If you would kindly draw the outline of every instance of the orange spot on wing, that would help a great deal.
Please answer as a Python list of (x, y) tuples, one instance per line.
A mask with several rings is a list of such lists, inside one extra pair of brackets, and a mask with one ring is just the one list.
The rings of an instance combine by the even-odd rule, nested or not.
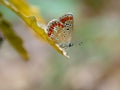
[(55, 24), (53, 22), (52, 27), (55, 27)]
[(52, 26), (49, 28), (54, 29), (54, 27)]
[(51, 29), (49, 29), (48, 34), (49, 38), (52, 33), (54, 31)]
[(64, 27), (61, 23), (61, 27), (64, 28)]
[(59, 28), (61, 25), (59, 22), (58, 24)]
[(69, 17), (70, 20), (73, 20), (73, 17)]
[(61, 22), (63, 23), (67, 20), (64, 18), (60, 20), (62, 21)]
[(69, 17), (67, 15), (66, 20), (69, 20)]

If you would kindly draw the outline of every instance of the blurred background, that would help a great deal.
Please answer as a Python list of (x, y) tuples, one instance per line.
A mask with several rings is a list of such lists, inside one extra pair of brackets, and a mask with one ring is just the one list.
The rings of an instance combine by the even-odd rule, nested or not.
[[(22, 38), (24, 42), (24, 46), (28, 52), (30, 57), (30, 61), (26, 62), (22, 59), (11, 45), (4, 39), (0, 46), (0, 90), (120, 90), (120, 32), (120, 0), (28, 0), (29, 4), (37, 6), (47, 25), (47, 23), (51, 20), (55, 18), (57, 19), (64, 14), (69, 12), (73, 13), (74, 17), (74, 30), (72, 38), (72, 41), (75, 45), (67, 50), (70, 56), (70, 60), (60, 54), (44, 41), (38, 39), (29, 29), (23, 22), (20, 18), (11, 11), (5, 7), (1, 5), (0, 8), (0, 12), (4, 13), (5, 18), (12, 23), (14, 29), (17, 34)], [(79, 44), (80, 42), (84, 42), (80, 45)]]

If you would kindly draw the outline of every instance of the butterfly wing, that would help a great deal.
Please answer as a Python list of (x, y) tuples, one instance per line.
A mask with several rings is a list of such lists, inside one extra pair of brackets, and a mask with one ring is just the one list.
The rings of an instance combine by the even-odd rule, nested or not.
[(48, 37), (50, 37), (54, 42), (60, 46), (60, 47), (65, 48), (69, 47), (71, 44), (70, 45), (71, 39), (71, 34), (73, 30), (73, 15), (71, 14), (65, 14), (65, 15), (59, 18), (59, 20), (55, 19), (49, 22), (47, 27), (47, 31)]
[(63, 16), (59, 18), (59, 21), (63, 23), (66, 31), (71, 32), (73, 31), (73, 15), (71, 14), (67, 14), (63, 15)]
[(63, 23), (64, 27), (63, 33), (64, 32), (66, 37), (65, 38), (65, 42), (62, 43), (64, 43), (66, 47), (70, 47), (71, 45), (71, 38), (73, 37), (71, 37), (73, 30), (73, 14), (67, 14), (63, 15), (63, 16), (59, 18), (59, 21)]
[(64, 26), (59, 20), (55, 19), (54, 19), (48, 23), (47, 30), (48, 38), (49, 36), (51, 40), (52, 39), (56, 44), (58, 44), (62, 43), (63, 38), (62, 37), (62, 31), (64, 27)]

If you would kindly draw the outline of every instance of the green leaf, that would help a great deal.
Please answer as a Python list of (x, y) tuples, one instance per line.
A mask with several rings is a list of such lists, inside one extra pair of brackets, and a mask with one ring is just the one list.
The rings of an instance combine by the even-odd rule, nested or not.
[(13, 30), (9, 22), (5, 20), (4, 19), (0, 13), (0, 29), (3, 34), (3, 35), (8, 41), (17, 51), (25, 60), (28, 60), (29, 58), (27, 52), (24, 48), (23, 46), (23, 42), (21, 38), (18, 36), (16, 34)]

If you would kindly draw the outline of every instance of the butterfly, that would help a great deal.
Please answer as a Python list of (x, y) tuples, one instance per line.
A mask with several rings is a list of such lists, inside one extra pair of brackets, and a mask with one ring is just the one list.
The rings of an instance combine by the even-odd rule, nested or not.
[(48, 37), (52, 40), (58, 45), (62, 48), (65, 49), (74, 45), (71, 43), (71, 37), (72, 39), (71, 35), (72, 37), (73, 27), (73, 14), (69, 13), (67, 14), (66, 14), (62, 16), (58, 19), (54, 19), (49, 22), (47, 26), (47, 33)]

